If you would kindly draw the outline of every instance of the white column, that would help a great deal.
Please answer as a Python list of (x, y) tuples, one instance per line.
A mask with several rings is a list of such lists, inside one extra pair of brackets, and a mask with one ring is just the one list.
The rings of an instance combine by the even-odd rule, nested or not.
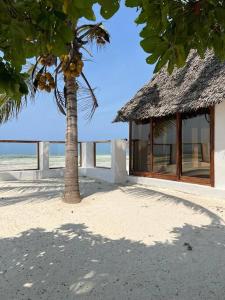
[(92, 142), (82, 142), (82, 168), (93, 168), (94, 166), (94, 143)]
[(40, 142), (39, 145), (39, 168), (41, 172), (48, 171), (49, 169), (49, 142)]
[(123, 183), (125, 182), (127, 178), (126, 163), (126, 141), (124, 140), (112, 140), (111, 143), (112, 143), (111, 148), (112, 146), (112, 170), (113, 182), (116, 183)]
[(215, 160), (215, 187), (221, 189), (225, 189), (225, 101), (215, 106), (215, 152), (214, 156)]

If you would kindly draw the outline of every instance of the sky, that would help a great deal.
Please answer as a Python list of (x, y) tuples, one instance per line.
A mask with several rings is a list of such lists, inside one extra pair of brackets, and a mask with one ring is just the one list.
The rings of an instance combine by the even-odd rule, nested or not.
[[(111, 139), (128, 138), (128, 125), (125, 123), (112, 123), (117, 112), (126, 102), (130, 100), (139, 89), (152, 78), (153, 66), (147, 64), (145, 60), (148, 55), (141, 49), (139, 33), (142, 27), (136, 25), (134, 21), (137, 14), (135, 9), (126, 8), (122, 6), (120, 10), (110, 20), (104, 21), (104, 25), (111, 35), (111, 43), (97, 51), (93, 46), (92, 51), (93, 57), (91, 62), (86, 62), (84, 72), (95, 91), (98, 100), (99, 106), (91, 120), (87, 121), (83, 112), (79, 111), (78, 124), (78, 133), (80, 141), (89, 141)], [(45, 93), (38, 93), (34, 101), (30, 101), (17, 118), (10, 121), (0, 127), (0, 139), (18, 139), (41, 140), (64, 140), (65, 136), (65, 117), (59, 113), (54, 101), (53, 95)], [(101, 17), (97, 16), (97, 21), (102, 21)]]

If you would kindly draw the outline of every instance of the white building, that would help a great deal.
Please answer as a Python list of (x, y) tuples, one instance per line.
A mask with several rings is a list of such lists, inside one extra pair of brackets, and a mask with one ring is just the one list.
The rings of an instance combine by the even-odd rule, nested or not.
[[(225, 63), (220, 63), (211, 52), (207, 52), (204, 59), (200, 59), (196, 52), (191, 52), (186, 65), (183, 69), (176, 69), (170, 76), (165, 69), (161, 71), (146, 85), (119, 111), (115, 121), (130, 122), (130, 178), (134, 175), (133, 181), (153, 184), (157, 178), (160, 185), (183, 186), (182, 182), (209, 186), (225, 190), (225, 100)], [(149, 180), (140, 179), (143, 177)], [(167, 180), (164, 184), (162, 180)]]

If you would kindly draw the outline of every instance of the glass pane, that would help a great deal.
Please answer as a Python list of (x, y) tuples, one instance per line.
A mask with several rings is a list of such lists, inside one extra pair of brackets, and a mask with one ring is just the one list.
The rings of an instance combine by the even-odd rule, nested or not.
[(150, 150), (151, 152), (150, 141), (149, 137), (150, 135), (150, 124), (149, 122), (144, 124), (137, 124), (134, 122), (132, 122), (132, 139), (131, 143), (132, 147), (131, 152), (132, 153), (131, 164), (133, 171), (146, 172), (150, 172), (151, 170), (151, 161)]
[(111, 143), (109, 142), (97, 143), (96, 141), (96, 167), (111, 168)]
[(6, 143), (1, 142), (0, 145), (0, 171), (19, 170), (37, 169), (38, 167), (37, 147), (37, 143), (10, 143), (6, 142)]
[(184, 115), (182, 118), (182, 175), (187, 176), (203, 178), (210, 178), (210, 116), (208, 112), (207, 113), (194, 115)]
[(176, 174), (176, 117), (168, 119), (169, 118), (163, 119), (156, 119), (153, 124), (154, 129), (153, 144), (153, 172), (167, 174)]
[(52, 168), (60, 168), (65, 167), (65, 144), (63, 143), (50, 143), (49, 146), (49, 167)]

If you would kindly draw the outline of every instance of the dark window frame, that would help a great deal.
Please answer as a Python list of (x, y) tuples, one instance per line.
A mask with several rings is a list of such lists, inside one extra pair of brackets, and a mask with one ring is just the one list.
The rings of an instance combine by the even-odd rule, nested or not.
[[(176, 153), (176, 175), (168, 174), (156, 173), (152, 171), (150, 172), (138, 172), (132, 169), (133, 156), (132, 141), (132, 122), (129, 123), (129, 153), (130, 157), (129, 170), (129, 176), (138, 176), (154, 178), (164, 179), (183, 182), (199, 184), (204, 185), (208, 185), (214, 187), (215, 185), (214, 159), (215, 135), (215, 107), (211, 107), (207, 109), (210, 115), (210, 174), (209, 178), (198, 178), (196, 177), (182, 176), (181, 170), (182, 172), (182, 113), (176, 113), (176, 146), (177, 144)], [(151, 170), (153, 170), (153, 134), (151, 134), (150, 138), (151, 152), (150, 150), (151, 156)], [(150, 132), (153, 132), (153, 121), (158, 118), (152, 118), (145, 121), (148, 121), (150, 126)], [(140, 121), (137, 122), (140, 123)]]

